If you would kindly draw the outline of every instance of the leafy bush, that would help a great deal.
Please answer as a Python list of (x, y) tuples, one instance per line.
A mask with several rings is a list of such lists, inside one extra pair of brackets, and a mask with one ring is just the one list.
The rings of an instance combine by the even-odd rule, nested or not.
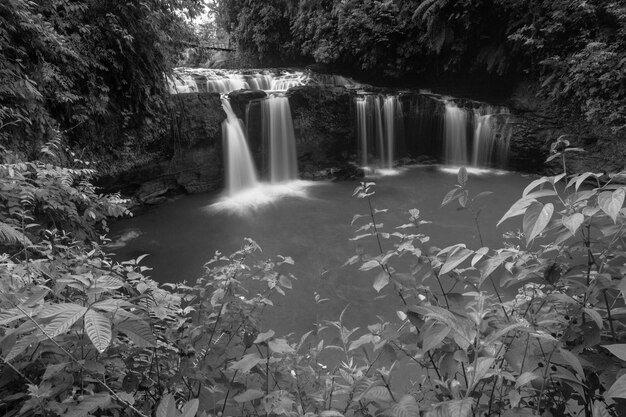
[[(350, 327), (342, 315), (335, 321), (317, 322), (314, 330), (295, 337), (282, 337), (261, 326), (262, 311), (292, 287), (294, 277), (289, 274), (292, 258), (258, 259), (259, 246), (248, 238), (241, 249), (228, 256), (218, 253), (206, 264), (204, 275), (195, 282), (159, 286), (147, 276), (141, 258), (117, 264), (105, 252), (98, 234), (105, 216), (125, 213), (118, 197), (98, 196), (88, 181), (90, 170), (61, 168), (52, 163), (52, 142), (42, 156), (50, 161), (26, 163), (4, 153), (0, 228), (4, 254), (0, 258), (0, 346), (1, 352), (0, 407), (5, 415), (155, 415), (168, 417), (221, 415), (265, 415), (351, 416), (368, 415), (462, 417), (474, 415), (623, 416), (626, 393), (626, 328), (624, 320), (625, 187), (614, 183), (625, 175), (563, 174), (533, 180), (498, 223), (522, 217), (522, 230), (507, 233), (501, 248), (470, 248), (461, 243), (444, 248), (429, 247), (419, 209), (410, 209), (408, 222), (387, 232), (380, 218), (387, 210), (375, 208), (374, 183), (363, 182), (354, 193), (368, 205), (367, 213), (354, 215), (355, 240), (371, 239), (376, 254), (357, 253), (344, 267), (378, 272), (372, 284), (377, 292), (392, 290), (402, 304), (397, 320), (384, 320), (361, 329)], [(474, 214), (475, 226), (488, 193), (472, 195), (466, 169), (460, 169), (456, 186), (443, 198), (443, 205), (457, 203)], [(551, 160), (577, 150), (561, 138), (552, 146)], [(510, 285), (518, 291), (514, 299), (502, 299), (499, 290)], [(410, 383), (400, 387), (395, 377), (400, 372)]]

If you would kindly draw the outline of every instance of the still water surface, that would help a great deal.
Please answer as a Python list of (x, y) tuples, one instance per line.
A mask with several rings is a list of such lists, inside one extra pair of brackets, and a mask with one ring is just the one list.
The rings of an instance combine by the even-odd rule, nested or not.
[[(239, 249), (247, 236), (261, 245), (263, 258), (279, 255), (292, 257), (296, 264), (289, 269), (297, 278), (287, 296), (273, 299), (275, 307), (266, 310), (264, 325), (280, 333), (295, 332), (301, 334), (311, 329), (317, 320), (336, 320), (346, 305), (350, 305), (344, 317), (349, 327), (363, 326), (377, 322), (377, 315), (391, 319), (402, 304), (388, 286), (378, 294), (371, 286), (378, 271), (359, 272), (356, 266), (341, 267), (355, 253), (359, 244), (368, 254), (377, 255), (377, 247), (374, 238), (350, 241), (360, 223), (349, 225), (354, 215), (368, 213), (367, 201), (351, 197), (358, 182), (296, 182), (285, 186), (265, 187), (246, 197), (228, 201), (210, 194), (185, 196), (157, 207), (135, 218), (120, 221), (113, 225), (111, 235), (114, 240), (124, 236), (131, 237), (114, 250), (120, 261), (144, 254), (150, 254), (143, 262), (152, 269), (151, 276), (159, 282), (193, 281), (203, 273), (203, 265), (218, 251), (227, 254)], [(385, 231), (392, 232), (394, 228), (408, 222), (410, 208), (419, 208), (422, 219), (433, 222), (422, 227), (422, 232), (430, 236), (429, 246), (444, 247), (461, 241), (474, 250), (481, 246), (472, 215), (466, 210), (459, 210), (456, 203), (441, 208), (442, 197), (456, 184), (456, 169), (444, 169), (434, 166), (417, 166), (403, 169), (395, 175), (377, 178), (373, 203), (376, 208), (390, 210), (377, 216), (377, 223), (383, 222)], [(486, 190), (494, 193), (484, 199), (479, 221), (485, 246), (500, 247), (504, 230), (521, 227), (520, 219), (509, 220), (497, 230), (494, 226), (511, 204), (517, 200), (529, 180), (518, 173), (486, 171), (470, 171), (468, 187), (472, 196)], [(313, 297), (316, 292), (329, 301), (317, 305)], [(391, 249), (393, 241), (384, 241), (384, 250)], [(398, 264), (397, 268), (400, 272), (409, 265)]]

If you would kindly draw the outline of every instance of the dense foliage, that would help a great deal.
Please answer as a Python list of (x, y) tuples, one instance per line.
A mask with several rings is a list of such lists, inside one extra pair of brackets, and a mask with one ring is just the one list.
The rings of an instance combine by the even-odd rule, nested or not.
[(239, 44), (241, 50), (254, 55), (260, 63), (273, 63), (278, 50), (287, 62), (297, 56), (345, 70), (354, 69), (390, 77), (419, 77), (431, 81), (445, 75), (489, 74), (493, 77), (503, 75), (538, 80), (544, 94), (553, 98), (564, 106), (583, 113), (589, 121), (605, 124), (622, 131), (626, 123), (626, 7), (620, 1), (536, 0), (422, 0), (399, 1), (391, 0), (322, 0), (284, 0), (273, 2), (250, 0), (218, 1), (218, 20)]
[[(626, 389), (625, 261), (626, 187), (612, 184), (617, 177), (599, 173), (563, 174), (533, 180), (499, 223), (522, 215), (522, 229), (506, 233), (503, 248), (471, 248), (461, 243), (442, 249), (429, 246), (419, 209), (410, 209), (408, 222), (387, 231), (381, 218), (387, 210), (375, 208), (374, 183), (360, 183), (354, 194), (366, 202), (367, 213), (354, 215), (355, 237), (362, 249), (343, 266), (377, 272), (372, 285), (377, 291), (395, 293), (400, 301), (396, 319), (373, 323), (365, 329), (352, 328), (342, 315), (336, 321), (317, 322), (314, 331), (285, 338), (262, 326), (261, 314), (292, 287), (295, 278), (289, 272), (292, 258), (258, 259), (259, 246), (249, 239), (234, 255), (216, 254), (196, 282), (158, 286), (138, 259), (117, 263), (106, 254), (101, 233), (106, 231), (106, 218), (127, 214), (119, 197), (98, 195), (89, 181), (95, 173), (76, 157), (71, 168), (57, 164), (64, 151), (58, 138), (43, 146), (37, 162), (23, 162), (15, 153), (3, 151), (0, 167), (0, 324), (0, 409), (4, 415), (192, 417), (223, 414), (248, 415), (366, 416), (372, 415), (444, 417), (545, 415), (558, 416), (614, 417), (623, 415)], [(466, 170), (460, 169), (456, 186), (443, 197), (443, 205), (456, 203), (473, 213), (479, 236), (481, 203), (493, 197), (486, 193), (472, 195)], [(552, 147), (551, 158), (565, 163), (566, 154), (581, 151), (560, 138)], [(519, 289), (515, 299), (501, 299), (499, 289), (510, 285)], [(409, 385), (397, 384), (397, 372), (409, 379)], [(325, 300), (314, 295), (321, 309)]]
[(167, 90), (166, 77), (181, 51), (179, 43), (192, 34), (184, 17), (193, 17), (203, 7), (199, 0), (140, 1), (48, 0), (42, 1), (10, 0), (0, 3), (0, 126), (11, 127), (0, 131), (1, 140), (13, 142), (12, 147), (35, 156), (41, 144), (52, 137), (56, 128), (67, 130), (73, 138), (82, 138), (82, 144), (100, 148), (100, 155), (117, 150), (134, 136), (152, 137), (160, 128)]

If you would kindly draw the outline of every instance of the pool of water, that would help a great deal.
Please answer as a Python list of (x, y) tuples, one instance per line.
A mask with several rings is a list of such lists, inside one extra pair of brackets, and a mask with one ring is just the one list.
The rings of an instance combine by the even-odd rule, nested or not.
[[(118, 244), (111, 247), (121, 261), (149, 253), (143, 262), (152, 269), (151, 276), (159, 282), (191, 281), (201, 276), (204, 263), (213, 257), (215, 252), (230, 253), (240, 248), (245, 237), (253, 238), (261, 247), (263, 258), (278, 255), (293, 257), (295, 264), (290, 270), (297, 278), (287, 296), (274, 300), (276, 306), (266, 311), (265, 326), (282, 333), (308, 331), (319, 320), (336, 320), (344, 308), (349, 305), (345, 318), (350, 327), (375, 323), (378, 315), (390, 318), (401, 308), (401, 302), (388, 287), (377, 293), (372, 287), (377, 271), (359, 272), (356, 266), (341, 267), (361, 247), (364, 252), (375, 255), (378, 249), (373, 238), (351, 241), (357, 227), (350, 224), (354, 214), (368, 214), (367, 201), (351, 196), (358, 182), (304, 182), (300, 181), (280, 186), (268, 186), (233, 199), (210, 194), (185, 196), (159, 206), (135, 218), (119, 221), (112, 226), (111, 237)], [(433, 223), (422, 226), (422, 231), (431, 236), (429, 246), (443, 247), (461, 242), (477, 250), (481, 245), (471, 212), (458, 209), (457, 203), (441, 207), (442, 198), (454, 186), (458, 169), (433, 166), (415, 166), (376, 178), (375, 195), (371, 198), (374, 206), (389, 212), (377, 215), (377, 222), (382, 222), (386, 231), (408, 222), (410, 208), (418, 208), (423, 219)], [(506, 227), (521, 228), (521, 220), (515, 219), (496, 229), (495, 224), (518, 197), (529, 180), (518, 173), (470, 170), (468, 187), (473, 195), (483, 191), (490, 191), (494, 193), (483, 200), (484, 207), (479, 218), (484, 246), (499, 247)], [(314, 293), (329, 300), (321, 304), (315, 304)], [(391, 248), (393, 241), (383, 241), (384, 250)]]

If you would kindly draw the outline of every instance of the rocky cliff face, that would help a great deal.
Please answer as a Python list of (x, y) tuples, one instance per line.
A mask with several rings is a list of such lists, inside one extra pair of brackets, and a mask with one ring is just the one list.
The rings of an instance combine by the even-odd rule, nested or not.
[(142, 204), (155, 204), (164, 200), (167, 193), (183, 191), (189, 193), (199, 193), (221, 188), (223, 181), (221, 123), (226, 117), (222, 108), (219, 93), (190, 93), (171, 96), (173, 110), (170, 115), (170, 132), (162, 139), (163, 160), (142, 166), (109, 179), (103, 185), (112, 192), (120, 190), (127, 195), (134, 195)]
[(320, 170), (332, 167), (339, 167), (343, 170), (347, 162), (355, 159), (355, 153), (357, 148), (356, 141), (353, 95), (344, 87), (306, 85), (290, 89), (287, 94), (291, 108), (297, 145), (300, 170), (307, 176), (312, 175)]
[[(142, 203), (158, 203), (168, 191), (179, 190), (196, 193), (222, 189), (223, 181), (223, 158), (221, 124), (225, 116), (218, 93), (190, 93), (172, 96), (171, 132), (162, 142), (168, 158), (158, 163), (147, 165), (119, 177), (109, 189), (122, 189), (125, 193), (135, 194)], [(626, 153), (626, 139), (617, 137), (609, 132), (595, 130), (582, 120), (566, 119), (529, 92), (522, 89), (505, 104), (511, 109), (511, 115), (500, 115), (510, 131), (509, 168), (521, 171), (544, 174), (559, 170), (558, 162), (548, 166), (544, 162), (549, 154), (550, 144), (563, 134), (574, 145), (585, 149), (586, 153), (572, 153), (568, 155), (568, 170), (572, 172), (593, 171), (619, 172), (624, 169), (623, 157)], [(287, 93), (291, 108), (297, 145), (300, 174), (302, 178), (316, 178), (324, 175), (344, 177), (359, 176), (350, 163), (356, 161), (357, 148), (354, 91), (335, 86), (307, 85), (290, 89)], [(432, 160), (441, 154), (441, 144), (428, 138), (441, 136), (443, 125), (443, 105), (440, 99), (426, 94), (404, 93), (399, 96), (403, 106), (404, 120), (407, 131), (420, 132), (420, 138), (407, 138), (404, 151), (413, 158), (426, 155)], [(258, 166), (263, 166), (264, 153), (261, 104), (266, 96), (266, 92), (241, 90), (229, 94), (233, 109), (239, 117), (247, 122), (249, 144)], [(478, 104), (469, 100), (455, 100), (457, 105), (471, 109)]]
[(544, 163), (550, 153), (550, 144), (562, 136), (570, 142), (572, 147), (580, 147), (586, 151), (581, 153), (573, 152), (568, 154), (566, 159), (568, 172), (603, 172), (616, 173), (625, 169), (626, 141), (626, 132), (616, 133), (604, 128), (591, 125), (582, 118), (564, 115), (545, 101), (538, 98), (530, 86), (522, 85), (506, 103), (514, 116), (510, 123), (513, 130), (510, 152), (510, 167), (515, 170), (550, 174), (562, 171), (559, 160), (548, 164)]

